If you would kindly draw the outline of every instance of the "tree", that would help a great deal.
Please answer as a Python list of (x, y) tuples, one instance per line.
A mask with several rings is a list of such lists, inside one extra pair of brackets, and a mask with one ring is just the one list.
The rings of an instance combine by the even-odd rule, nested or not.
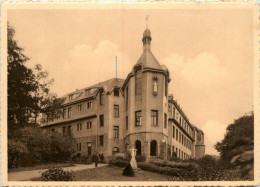
[[(253, 112), (249, 115), (245, 115), (236, 120), (226, 128), (227, 131), (223, 140), (215, 145), (215, 148), (220, 152), (221, 158), (223, 161), (224, 159), (228, 164), (232, 157), (236, 155), (241, 150), (237, 148), (242, 146), (246, 149), (251, 149), (251, 146), (248, 146), (253, 144), (254, 136), (254, 116)], [(241, 151), (243, 150), (242, 148)]]
[(50, 112), (55, 113), (54, 117), (57, 117), (61, 112), (61, 105), (63, 101), (62, 99), (58, 99), (56, 95), (50, 91), (50, 87), (54, 80), (48, 80), (48, 72), (42, 70), (42, 66), (38, 63), (33, 70), (25, 66), (25, 63), (30, 59), (23, 54), (23, 49), (19, 47), (14, 39), (15, 30), (8, 24), (8, 135), (10, 136), (15, 129), (24, 127), (30, 125), (34, 125), (34, 126), (39, 124), (38, 118), (41, 113)]
[(32, 110), (31, 110), (33, 102), (32, 92), (34, 92), (36, 88), (34, 77), (35, 79), (32, 69), (26, 67), (24, 63), (30, 59), (23, 54), (23, 49), (18, 46), (16, 41), (13, 38), (16, 31), (8, 25), (8, 56), (7, 60), (8, 62), (8, 133), (12, 131), (18, 127), (22, 127), (26, 125), (28, 121), (31, 116)]
[(42, 70), (42, 66), (38, 63), (34, 69), (35, 71), (35, 81), (36, 89), (33, 93), (32, 95), (33, 99), (33, 105), (32, 109), (33, 113), (32, 118), (32, 123), (36, 123), (35, 124), (44, 122), (42, 118), (39, 122), (38, 117), (39, 117), (41, 113), (52, 113), (49, 117), (49, 119), (53, 118), (57, 118), (61, 116), (62, 110), (61, 106), (64, 100), (61, 98), (57, 98), (57, 94), (50, 92), (50, 87), (54, 81), (54, 79), (48, 80), (48, 72)]

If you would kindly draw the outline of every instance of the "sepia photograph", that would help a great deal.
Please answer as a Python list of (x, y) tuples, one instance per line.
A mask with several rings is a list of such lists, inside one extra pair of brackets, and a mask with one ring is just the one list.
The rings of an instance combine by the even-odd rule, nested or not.
[(1, 68), (1, 172), (3, 184), (14, 186), (40, 186), (61, 184), (65, 186), (116, 185), (156, 185), (160, 184), (175, 185), (223, 184), (236, 185), (257, 184), (259, 180), (259, 141), (256, 136), (259, 125), (259, 84), (258, 3), (169, 3), (165, 2), (125, 3), (75, 3), (7, 3), (2, 5)]

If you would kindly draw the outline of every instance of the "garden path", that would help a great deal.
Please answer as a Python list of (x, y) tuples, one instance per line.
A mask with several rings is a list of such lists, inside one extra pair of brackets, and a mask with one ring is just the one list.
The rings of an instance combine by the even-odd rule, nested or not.
[[(41, 177), (41, 173), (47, 171), (47, 169), (41, 169), (39, 170), (23, 171), (8, 173), (8, 181), (27, 181), (33, 178)], [(75, 166), (67, 167), (62, 168), (66, 171), (68, 170), (77, 171), (87, 169), (95, 168), (95, 164), (93, 164), (95, 163), (86, 165), (80, 164), (75, 164)], [(98, 167), (102, 167), (108, 165), (106, 164), (100, 164), (102, 163), (98, 164)]]

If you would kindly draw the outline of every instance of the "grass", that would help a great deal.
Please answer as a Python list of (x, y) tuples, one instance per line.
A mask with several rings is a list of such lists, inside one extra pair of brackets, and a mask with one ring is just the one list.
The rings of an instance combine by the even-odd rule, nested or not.
[(8, 169), (8, 173), (14, 172), (25, 171), (37, 170), (44, 169), (48, 169), (54, 167), (67, 167), (74, 166), (74, 164), (68, 163), (50, 163), (46, 164), (47, 163), (43, 164), (39, 164), (34, 166), (29, 167), (25, 167), (11, 168)]
[[(107, 166), (103, 167), (95, 168), (91, 169), (87, 169), (78, 171), (75, 172), (75, 181), (168, 181), (168, 177), (164, 175), (154, 173), (140, 170), (140, 173), (135, 173), (135, 177), (131, 177), (123, 176), (122, 174), (123, 170), (124, 169), (119, 167), (113, 166)], [(34, 178), (33, 181), (37, 181), (41, 180), (41, 178)]]

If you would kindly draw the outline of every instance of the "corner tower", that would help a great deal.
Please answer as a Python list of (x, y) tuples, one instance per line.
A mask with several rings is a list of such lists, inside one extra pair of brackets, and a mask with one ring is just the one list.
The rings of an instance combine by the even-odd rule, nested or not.
[(125, 147), (126, 151), (134, 147), (137, 149), (137, 154), (146, 155), (147, 159), (151, 159), (157, 157), (166, 158), (166, 143), (168, 135), (168, 117), (167, 119), (168, 102), (167, 98), (168, 94), (168, 82), (170, 81), (169, 72), (166, 66), (161, 65), (151, 52), (151, 43), (152, 39), (150, 30), (146, 29), (143, 33), (142, 44), (143, 42), (143, 52), (127, 78), (123, 86), (126, 104), (125, 111), (126, 109), (126, 128), (124, 132), (125, 142)]

